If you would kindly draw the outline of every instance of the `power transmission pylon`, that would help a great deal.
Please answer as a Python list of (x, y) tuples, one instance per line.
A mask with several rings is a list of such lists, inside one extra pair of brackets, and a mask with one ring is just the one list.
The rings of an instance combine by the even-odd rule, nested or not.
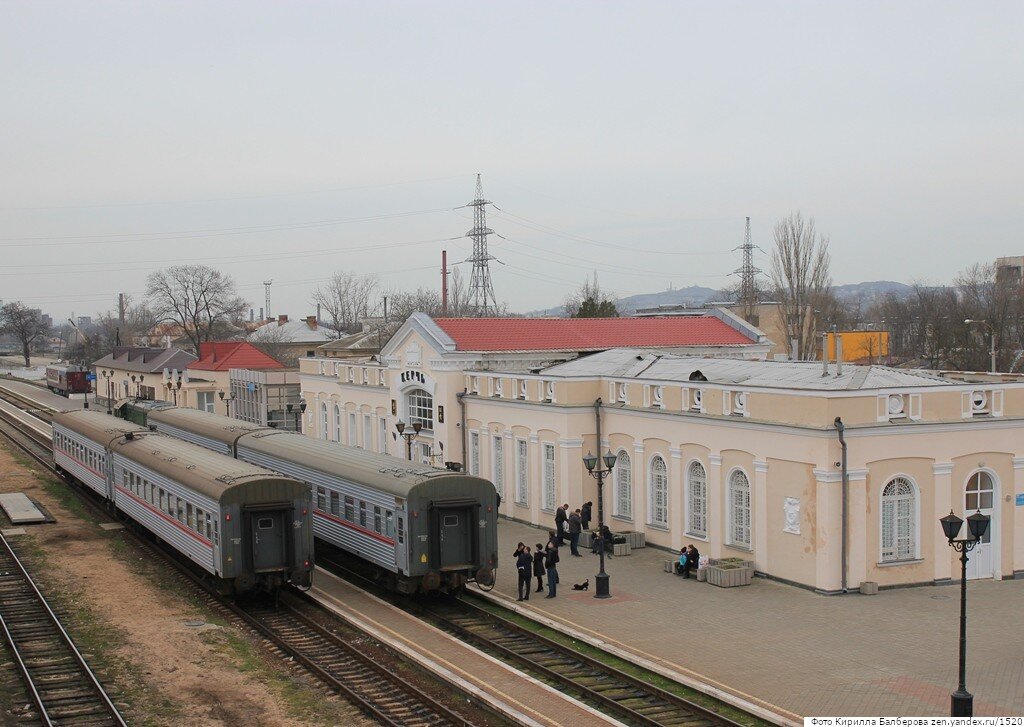
[(749, 322), (758, 325), (752, 320), (756, 316), (760, 295), (756, 277), (763, 272), (753, 264), (753, 252), (756, 246), (752, 244), (750, 221), (750, 217), (746, 217), (744, 244), (733, 250), (742, 250), (742, 266), (733, 273), (740, 276), (740, 285), (737, 298), (742, 310), (742, 317)]
[(271, 317), (271, 290), (272, 280), (268, 280), (263, 282), (265, 289), (265, 314), (267, 320)]
[(469, 301), (475, 316), (484, 317), (497, 314), (497, 306), (489, 269), (489, 261), (498, 259), (489, 254), (487, 236), (494, 233), (486, 224), (486, 205), (491, 203), (483, 197), (481, 175), (477, 173), (476, 198), (467, 205), (474, 208), (474, 227), (465, 234), (473, 240), (473, 254), (465, 261), (473, 263), (469, 293)]

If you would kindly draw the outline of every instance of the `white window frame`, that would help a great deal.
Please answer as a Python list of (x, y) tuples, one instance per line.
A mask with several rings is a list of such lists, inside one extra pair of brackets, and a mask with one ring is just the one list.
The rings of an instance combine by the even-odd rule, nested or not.
[(363, 446), (367, 451), (372, 451), (373, 433), (373, 428), (370, 414), (363, 414)]
[(613, 501), (614, 508), (613, 513), (617, 517), (632, 520), (633, 516), (632, 507), (633, 502), (632, 463), (632, 457), (624, 450), (619, 450), (617, 457), (614, 472), (615, 494)]
[(356, 447), (358, 446), (358, 429), (356, 423), (356, 413), (353, 411), (347, 413), (347, 443), (349, 446)]
[[(918, 560), (920, 556), (920, 491), (915, 482), (909, 475), (900, 473), (889, 477), (880, 491), (879, 528), (879, 563), (886, 563)], [(892, 518), (891, 537), (887, 539), (886, 524), (886, 518)], [(899, 493), (897, 483), (909, 485), (909, 492)], [(906, 523), (906, 536), (900, 536), (900, 519)], [(897, 485), (897, 490), (887, 496), (886, 492), (892, 485)], [(908, 504), (904, 514), (900, 514), (900, 503)], [(900, 544), (901, 537), (906, 541)]]
[(529, 456), (527, 439), (517, 438), (515, 441), (515, 465), (516, 485), (515, 498), (516, 504), (523, 506), (528, 506), (528, 496)]
[(341, 409), (339, 404), (334, 404), (333, 407), (334, 435), (333, 440), (340, 443), (341, 439), (341, 430), (342, 426)]
[(210, 413), (215, 413), (216, 397), (216, 392), (212, 391), (197, 391), (196, 395), (197, 407), (198, 410)]
[[(688, 536), (707, 538), (707, 494), (708, 486), (707, 469), (700, 460), (694, 459), (687, 465), (686, 474), (686, 524), (685, 531)], [(696, 474), (699, 467), (699, 475)]]
[[(734, 547), (748, 549), (752, 548), (752, 504), (750, 478), (742, 468), (734, 468), (729, 474), (727, 482), (728, 514), (727, 543)], [(741, 503), (737, 502), (737, 498), (742, 498)]]
[(388, 454), (388, 432), (387, 417), (379, 417), (378, 422), (378, 452), (384, 454)]
[(423, 388), (415, 388), (406, 393), (405, 397), (407, 418), (407, 424), (411, 427), (415, 421), (419, 421), (424, 431), (433, 431), (434, 423), (434, 400), (432, 395)]
[(321, 439), (327, 441), (329, 437), (328, 416), (327, 403), (322, 401), (320, 404), (320, 415), (321, 435)]
[(503, 438), (500, 434), (492, 436), (492, 480), (497, 491), (504, 501), (504, 467), (503, 444)]
[[(668, 466), (666, 460), (659, 454), (655, 454), (650, 460), (647, 468), (648, 472), (649, 513), (648, 524), (654, 527), (667, 529), (669, 525), (669, 485)], [(659, 489), (663, 492), (663, 502), (659, 504)], [(660, 472), (656, 467), (660, 462)], [(663, 477), (663, 484), (658, 482)]]
[(480, 476), (480, 433), (477, 431), (470, 431), (469, 436), (470, 453), (469, 462), (469, 474), (476, 476)]
[(553, 512), (556, 506), (555, 502), (556, 498), (556, 471), (555, 444), (546, 442), (542, 444), (542, 458), (543, 466), (542, 470), (543, 480), (543, 498), (542, 509), (546, 511)]

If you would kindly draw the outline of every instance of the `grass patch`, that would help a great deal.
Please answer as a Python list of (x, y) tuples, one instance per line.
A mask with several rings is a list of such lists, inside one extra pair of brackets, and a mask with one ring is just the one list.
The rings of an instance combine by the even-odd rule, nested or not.
[(282, 705), (290, 716), (307, 724), (336, 725), (350, 723), (359, 712), (345, 702), (336, 699), (325, 700), (323, 694), (296, 677), (283, 671), (270, 663), (267, 654), (248, 640), (228, 630), (217, 629), (204, 632), (201, 638), (229, 661), (235, 668), (267, 687), (278, 703)]
[(771, 723), (734, 708), (716, 699), (642, 667), (552, 629), (483, 599), (473, 599), (473, 604), (516, 625), (590, 658), (677, 696), (684, 698), (699, 705), (749, 727), (769, 727)]
[(82, 501), (82, 495), (74, 491), (73, 487), (52, 476), (41, 476), (37, 474), (45, 492), (53, 498), (72, 515), (81, 520), (95, 524), (106, 522), (109, 518), (101, 518), (95, 510)]

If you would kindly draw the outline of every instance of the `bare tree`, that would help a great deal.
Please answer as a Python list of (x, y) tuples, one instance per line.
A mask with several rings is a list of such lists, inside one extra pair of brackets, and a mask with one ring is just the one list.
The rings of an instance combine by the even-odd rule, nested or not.
[(776, 224), (774, 232), (775, 247), (771, 262), (771, 275), (788, 333), (787, 348), (792, 359), (805, 360), (811, 357), (815, 349), (817, 331), (815, 309), (831, 286), (830, 269), (829, 240), (825, 235), (817, 235), (813, 219), (805, 221), (800, 213), (796, 212)]
[(155, 272), (148, 277), (146, 292), (150, 308), (159, 319), (173, 322), (181, 326), (184, 335), (189, 339), (195, 355), (199, 355), (200, 342), (208, 341), (232, 331), (247, 307), (247, 302), (237, 294), (233, 278), (210, 267), (201, 265), (182, 265)]
[(294, 346), (289, 337), (284, 331), (283, 327), (271, 323), (260, 328), (249, 337), (248, 341), (254, 346), (287, 367), (293, 368), (298, 366), (299, 357)]
[(30, 366), (30, 356), (33, 346), (39, 341), (45, 338), (49, 331), (49, 327), (43, 321), (41, 313), (38, 309), (30, 309), (18, 300), (7, 304), (0, 308), (0, 332), (8, 333), (14, 336), (20, 343), (26, 369)]
[(592, 278), (586, 279), (580, 287), (568, 295), (564, 304), (565, 315), (572, 318), (579, 317), (618, 317), (618, 312), (614, 303), (614, 298), (612, 293), (601, 288), (595, 271)]
[(115, 345), (140, 345), (146, 335), (158, 321), (158, 317), (143, 303), (133, 304), (130, 299), (126, 299), (124, 320), (122, 321), (118, 312), (110, 310), (96, 314), (93, 327), (83, 336), (69, 331), (68, 339), (69, 343), (65, 359), (87, 365), (109, 352)]
[(323, 324), (340, 336), (359, 331), (359, 319), (367, 316), (371, 307), (371, 302), (379, 286), (378, 278), (373, 275), (360, 275), (340, 271), (335, 273), (328, 282), (314, 291), (312, 297), (312, 302), (320, 307), (325, 314)]

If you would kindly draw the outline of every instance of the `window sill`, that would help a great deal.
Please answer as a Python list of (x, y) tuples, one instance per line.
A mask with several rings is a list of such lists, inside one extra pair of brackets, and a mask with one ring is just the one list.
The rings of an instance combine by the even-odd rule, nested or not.
[(924, 562), (924, 558), (915, 558), (911, 559), (905, 559), (888, 561), (884, 561), (876, 563), (877, 567), (885, 568), (919, 564)]
[(647, 523), (647, 527), (657, 531), (666, 532), (666, 533), (670, 532), (668, 527), (663, 525), (652, 523)]
[(611, 518), (616, 521), (632, 524), (634, 523), (633, 517), (629, 517), (620, 515), (612, 515)]
[(706, 534), (702, 534), (692, 533), (687, 531), (683, 533), (689, 538), (699, 540), (705, 542), (709, 542), (708, 536)]
[(726, 543), (725, 547), (735, 550), (744, 552), (749, 553), (754, 553), (753, 548), (745, 545)]

